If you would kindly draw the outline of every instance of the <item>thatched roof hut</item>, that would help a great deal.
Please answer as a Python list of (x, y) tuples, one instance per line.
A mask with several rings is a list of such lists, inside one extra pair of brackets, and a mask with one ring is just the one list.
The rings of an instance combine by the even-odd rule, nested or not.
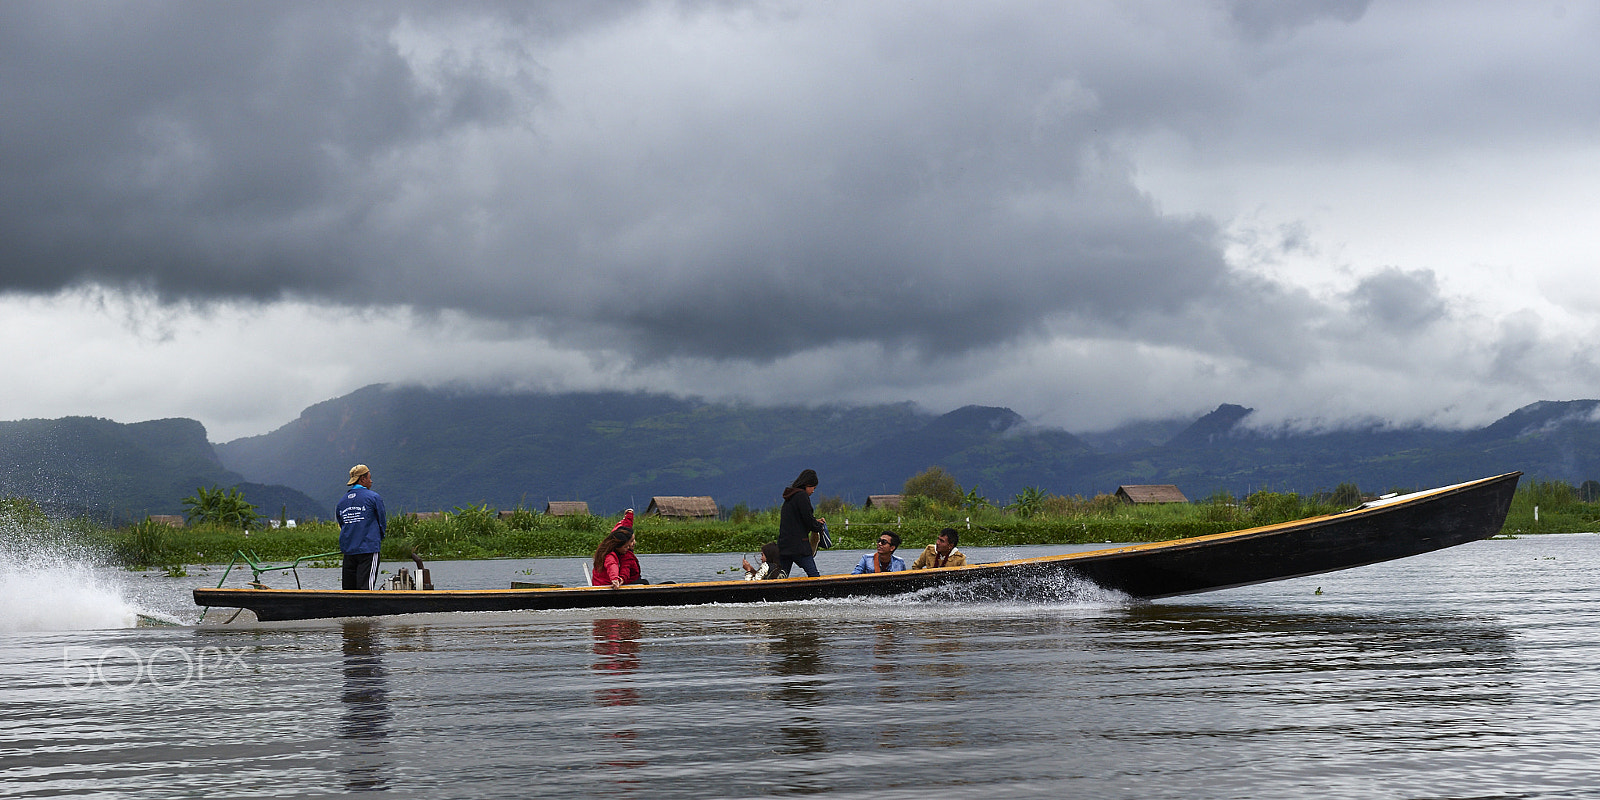
[(882, 495), (869, 495), (864, 508), (869, 509), (879, 508), (877, 509), (900, 510), (904, 496), (900, 494), (886, 494)]
[(1119, 486), (1114, 495), (1125, 504), (1148, 504), (1185, 503), (1190, 502), (1175, 485), (1127, 485)]
[(717, 505), (711, 496), (657, 496), (652, 498), (645, 511), (645, 515), (654, 515), (666, 517), (691, 518), (701, 518), (716, 517), (718, 513)]
[(582, 516), (591, 515), (586, 501), (548, 501), (544, 514), (552, 516)]
[(148, 519), (153, 523), (179, 528), (185, 527), (186, 521), (184, 515), (153, 514), (155, 515), (148, 515)]

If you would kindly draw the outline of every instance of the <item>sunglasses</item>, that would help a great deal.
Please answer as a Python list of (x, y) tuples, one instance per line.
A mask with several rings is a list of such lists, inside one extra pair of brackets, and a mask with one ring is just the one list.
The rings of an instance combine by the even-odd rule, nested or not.
[(892, 540), (886, 539), (881, 539), (876, 543), (879, 545), (893, 545)]

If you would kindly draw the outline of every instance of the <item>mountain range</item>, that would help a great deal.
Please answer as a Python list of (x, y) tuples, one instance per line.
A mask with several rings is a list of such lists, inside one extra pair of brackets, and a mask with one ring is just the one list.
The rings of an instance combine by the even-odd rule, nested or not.
[(121, 522), (151, 514), (183, 513), (182, 498), (194, 495), (199, 486), (239, 487), (241, 494), (267, 515), (300, 518), (317, 515), (324, 504), (286, 486), (257, 485), (222, 465), (200, 422), (188, 419), (167, 419), (127, 424), (99, 418), (71, 417), (59, 419), (0, 422), (0, 496), (27, 496), (55, 514), (86, 515), (103, 522)]
[(1600, 400), (1534, 402), (1481, 429), (1458, 431), (1381, 425), (1314, 433), (1253, 425), (1252, 409), (1227, 403), (1199, 419), (1147, 421), (1085, 436), (1033, 425), (1007, 408), (970, 406), (934, 416), (905, 403), (868, 406), (760, 407), (639, 393), (509, 394), (377, 385), (311, 406), (296, 419), (268, 434), (212, 445), (194, 420), (173, 419), (128, 424), (82, 417), (0, 423), (0, 495), (27, 495), (50, 507), (114, 519), (182, 511), (181, 500), (202, 485), (238, 486), (265, 514), (328, 518), (352, 463), (367, 463), (391, 511), (445, 510), (469, 504), (542, 509), (549, 500), (586, 500), (597, 514), (644, 507), (656, 495), (712, 495), (723, 507), (777, 505), (781, 488), (805, 467), (823, 476), (819, 492), (859, 504), (872, 494), (897, 493), (907, 478), (935, 464), (1000, 505), (1029, 485), (1061, 495), (1110, 493), (1123, 484), (1175, 483), (1190, 499), (1263, 490), (1314, 492), (1350, 482), (1369, 492), (1435, 486), (1519, 469), (1532, 478), (1578, 483), (1600, 475)]

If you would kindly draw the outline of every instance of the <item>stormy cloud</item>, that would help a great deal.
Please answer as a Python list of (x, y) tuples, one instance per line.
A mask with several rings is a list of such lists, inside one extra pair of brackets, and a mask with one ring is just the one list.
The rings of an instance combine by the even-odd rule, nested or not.
[[(1160, 215), (1105, 138), (1129, 123), (1118, 108), (1152, 79), (1114, 75), (1060, 40), (1073, 26), (1037, 26), (1024, 17), (896, 31), (887, 19), (783, 19), (782, 8), (659, 6), (619, 18), (544, 24), (540, 14), (472, 4), (449, 12), (386, 4), (195, 4), (130, 5), (8, 7), (8, 72), (36, 78), (12, 83), (6, 99), (20, 125), (7, 128), (5, 240), (5, 288), (44, 291), (89, 282), (147, 287), (170, 298), (305, 298), (352, 304), (398, 304), (612, 331), (638, 350), (715, 357), (774, 357), (821, 343), (890, 340), (944, 353), (1015, 338), (1055, 314), (1107, 320), (1174, 308), (1208, 292), (1225, 273), (1212, 222)], [(700, 39), (675, 43), (659, 26), (695, 29)], [(1000, 51), (1006, 63), (973, 69)]]
[[(573, 3), (9, 3), (0, 5), (0, 297), (50, 300), (59, 316), (122, 308), (125, 333), (162, 318), (176, 331), (255, 324), (325, 325), (335, 340), (367, 325), (392, 343), (391, 363), (344, 382), (411, 378), (421, 373), (516, 384), (563, 365), (549, 386), (646, 388), (777, 401), (913, 399), (932, 405), (991, 401), (1057, 424), (1185, 412), (1232, 400), (1286, 415), (1413, 414), (1450, 404), (1453, 379), (1496, 381), (1498, 403), (1582, 388), (1527, 375), (1529, 360), (1557, 330), (1595, 324), (1578, 312), (1556, 321), (1538, 293), (1512, 307), (1483, 286), (1498, 264), (1452, 262), (1391, 211), (1362, 216), (1426, 172), (1479, 153), (1563, 152), (1588, 131), (1600, 102), (1581, 69), (1600, 15), (1558, 5), (1503, 9), (1328, 2), (1188, 4)], [(1405, 370), (1393, 353), (1449, 343), (1449, 380), (1422, 380), (1406, 401), (1373, 410), (1383, 370)], [(320, 358), (269, 332), (247, 357), (280, 374)], [(1341, 408), (1305, 386), (1335, 376), (1353, 383)], [(1064, 377), (1027, 378), (1032, 364), (1099, 381), (1062, 395)], [(771, 382), (801, 372), (808, 390), (776, 391)], [(1567, 349), (1568, 375), (1583, 374), (1591, 360)], [(304, 392), (355, 389), (336, 380)]]

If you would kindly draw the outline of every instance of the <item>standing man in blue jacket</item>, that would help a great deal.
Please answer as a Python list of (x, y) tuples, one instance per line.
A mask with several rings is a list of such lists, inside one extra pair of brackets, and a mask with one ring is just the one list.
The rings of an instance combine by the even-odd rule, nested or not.
[(366, 465), (358, 464), (350, 469), (347, 485), (349, 489), (337, 506), (336, 512), (340, 525), (340, 548), (343, 553), (342, 574), (342, 589), (376, 589), (381, 542), (386, 531), (386, 513), (381, 496), (371, 489), (372, 484), (371, 473)]

